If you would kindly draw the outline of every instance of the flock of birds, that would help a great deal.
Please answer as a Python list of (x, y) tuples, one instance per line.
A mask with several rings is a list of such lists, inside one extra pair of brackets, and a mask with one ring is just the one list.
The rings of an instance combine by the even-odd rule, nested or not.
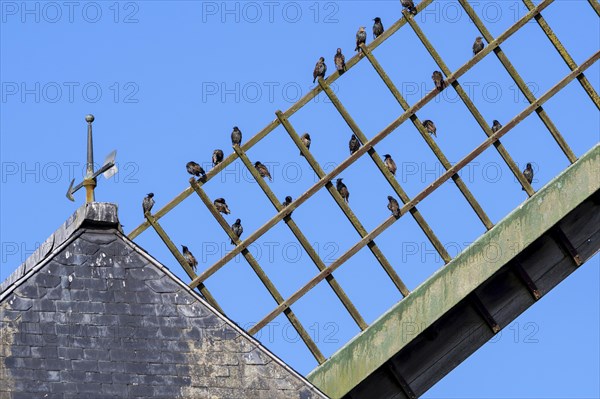
[[(198, 163), (191, 161), (186, 164), (186, 169), (189, 174), (198, 178), (198, 181), (205, 181), (206, 173)], [(324, 79), (327, 69), (324, 57), (320, 57), (313, 71), (313, 84), (318, 77)], [(340, 75), (346, 71), (345, 57), (339, 47), (334, 56), (334, 63)], [(336, 188), (344, 201), (348, 204), (350, 194), (348, 188), (343, 182), (343, 178), (337, 178), (336, 183)], [(191, 268), (196, 271), (198, 262), (187, 246), (182, 245), (183, 256)], [(356, 34), (356, 46), (355, 50), (362, 54), (361, 45), (366, 43), (367, 36), (365, 28), (361, 26)], [(447, 85), (441, 72), (436, 70), (431, 76), (438, 91), (442, 91)], [(142, 203), (144, 215), (149, 214), (155, 203), (154, 198), (154, 193), (148, 193)], [(394, 217), (400, 218), (400, 205), (394, 197), (388, 196), (388, 208)], [(390, 173), (395, 176), (398, 167), (390, 154), (384, 154), (384, 164)], [(216, 198), (213, 203), (217, 211), (227, 215), (231, 213), (224, 198)], [(259, 161), (255, 161), (254, 166), (262, 178), (267, 178), (272, 181), (271, 175), (267, 167)], [(384, 29), (381, 18), (376, 17), (372, 28), (374, 40), (383, 33)], [(242, 141), (242, 132), (235, 125), (231, 134), (231, 141), (233, 146), (240, 146)], [(433, 120), (425, 120), (421, 123), (428, 133), (437, 138), (437, 129)], [(361, 143), (353, 133), (349, 142), (350, 156), (360, 149)], [(215, 149), (212, 155), (212, 163), (213, 167), (222, 162), (225, 155), (221, 149)], [(231, 226), (232, 231), (239, 240), (243, 232), (243, 228), (239, 217)], [(485, 48), (482, 37), (477, 37), (472, 47), (474, 56)], [(402, 6), (410, 13), (415, 15), (417, 11), (412, 0), (401, 0)], [(533, 179), (533, 171), (531, 163), (527, 163), (523, 175), (530, 185)], [(311, 138), (308, 132), (301, 136), (301, 143), (309, 150), (311, 145)], [(503, 127), (497, 120), (493, 120), (491, 129), (494, 134)], [(292, 196), (286, 196), (282, 205), (286, 207), (292, 203)], [(231, 244), (237, 245), (232, 238)], [(299, 155), (304, 156), (301, 150)]]
[[(206, 177), (206, 173), (202, 166), (194, 161), (191, 161), (186, 164), (186, 171), (191, 175), (198, 178), (198, 181), (205, 181)], [(186, 245), (182, 245), (182, 253), (184, 258), (191, 268), (196, 271), (198, 261)], [(148, 193), (142, 202), (143, 211), (145, 216), (149, 215), (155, 203), (154, 197), (154, 193)], [(213, 203), (217, 211), (228, 216), (231, 212), (224, 198), (216, 198)], [(271, 175), (267, 167), (259, 161), (256, 161), (254, 165), (260, 176), (268, 179), (272, 181)], [(242, 133), (238, 127), (234, 126), (231, 135), (231, 141), (233, 146), (240, 146), (242, 141)], [(220, 149), (214, 149), (212, 156), (212, 164), (213, 168), (224, 160), (224, 152)], [(243, 227), (241, 223), (241, 219), (238, 218), (231, 226), (232, 231), (239, 240), (243, 232)], [(303, 144), (309, 149), (311, 143), (310, 134), (304, 133), (301, 138)], [(286, 196), (282, 204), (285, 207), (292, 203), (292, 196)], [(231, 244), (236, 245), (235, 241), (232, 238)], [(345, 196), (347, 201), (348, 195)]]

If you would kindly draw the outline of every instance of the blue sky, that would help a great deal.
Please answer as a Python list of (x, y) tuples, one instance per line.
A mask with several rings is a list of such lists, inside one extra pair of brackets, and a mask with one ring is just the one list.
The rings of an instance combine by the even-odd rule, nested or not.
[[(245, 2), (198, 1), (80, 2), (1, 2), (0, 42), (1, 106), (0, 129), (2, 174), (1, 203), (2, 281), (84, 201), (83, 190), (72, 204), (64, 196), (72, 177), (81, 180), (85, 165), (85, 114), (93, 112), (96, 162), (116, 148), (120, 173), (109, 181), (100, 178), (96, 200), (118, 203), (121, 222), (128, 233), (142, 222), (141, 198), (153, 190), (157, 210), (189, 185), (184, 163), (194, 160), (208, 167), (214, 148), (230, 153), (230, 129), (239, 125), (246, 141), (312, 88), (312, 71), (318, 58), (323, 55), (331, 73), (336, 47), (341, 47), (348, 61), (353, 54), (356, 28), (366, 25), (370, 43), (372, 18), (380, 15), (386, 28), (402, 16), (399, 1)], [(479, 398), (600, 397), (599, 373), (600, 275), (598, 254), (426, 394), (429, 398)], [(367, 60), (363, 60), (332, 87), (367, 137), (374, 136), (402, 112)], [(431, 72), (438, 67), (407, 25), (373, 52), (411, 105), (432, 89)], [(453, 183), (448, 182), (420, 204), (419, 209), (453, 258), (486, 230)], [(501, 47), (537, 97), (570, 72), (536, 22), (530, 22)], [(275, 305), (243, 259), (236, 258), (206, 282), (230, 317), (244, 327), (262, 318)], [(405, 216), (375, 240), (409, 288), (414, 289), (443, 264), (413, 219)], [(232, 248), (226, 236), (197, 197), (192, 196), (159, 222), (177, 244), (186, 244), (206, 268)], [(494, 224), (527, 198), (497, 152), (491, 147), (460, 174)], [(487, 121), (507, 122), (528, 104), (492, 53), (459, 80)], [(360, 239), (326, 191), (321, 190), (292, 215), (327, 265)], [(415, 19), (452, 71), (471, 58), (471, 46), (478, 32), (457, 2), (437, 1)], [(366, 248), (334, 274), (369, 324), (402, 298)], [(250, 248), (285, 298), (317, 272), (286, 226), (280, 223)], [(311, 132), (313, 154), (327, 172), (346, 158), (351, 131), (322, 94), (289, 119), (298, 132)], [(417, 114), (422, 119), (433, 119), (439, 131), (436, 141), (451, 162), (459, 161), (486, 137), (453, 90), (446, 90)], [(359, 331), (327, 285), (321, 284), (292, 308), (328, 357)], [(538, 190), (569, 164), (539, 118), (533, 113), (501, 140), (520, 168), (532, 161), (536, 173), (533, 187)], [(276, 212), (239, 160), (203, 187), (211, 198), (225, 197), (232, 211), (228, 223), (241, 217), (246, 237)], [(397, 180), (412, 198), (444, 171), (413, 126), (405, 123), (376, 147), (380, 155), (390, 153), (398, 164)], [(281, 127), (248, 152), (249, 159), (267, 163), (275, 180), (269, 185), (281, 200), (288, 194), (295, 198), (315, 183), (316, 177)], [(578, 157), (599, 141), (599, 113), (576, 80), (543, 106)], [(599, 20), (587, 1), (555, 1), (542, 14), (578, 64), (600, 48)], [(369, 232), (388, 216), (386, 197), (393, 192), (367, 156), (342, 173), (351, 195), (349, 204)], [(256, 337), (304, 375), (317, 365), (284, 318), (279, 317)], [(494, 37), (500, 34), (527, 12), (520, 0), (472, 3)], [(188, 278), (153, 231), (147, 230), (135, 241), (188, 282)], [(600, 66), (596, 63), (585, 73), (597, 92), (600, 85)]]

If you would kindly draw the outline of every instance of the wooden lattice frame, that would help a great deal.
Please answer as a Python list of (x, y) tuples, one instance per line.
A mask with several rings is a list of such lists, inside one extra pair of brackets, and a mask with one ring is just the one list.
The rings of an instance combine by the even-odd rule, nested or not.
[[(494, 39), (467, 0), (458, 0), (488, 44), (484, 49), (452, 73), (416, 23), (413, 15), (406, 13), (380, 36), (367, 46), (362, 45), (363, 55), (356, 55), (347, 62), (346, 67), (350, 69), (363, 59), (368, 60), (404, 111), (401, 115), (371, 139), (367, 139), (329, 86), (341, 76), (336, 71), (326, 79), (319, 78), (319, 84), (285, 112), (277, 111), (274, 120), (240, 147), (234, 145), (234, 152), (211, 170), (202, 181), (190, 180), (190, 186), (154, 214), (146, 214), (146, 220), (128, 235), (133, 240), (151, 225), (192, 280), (189, 287), (197, 288), (216, 309), (223, 310), (205, 285), (206, 280), (241, 252), (278, 305), (270, 313), (247, 331), (254, 335), (281, 313), (285, 314), (317, 361), (322, 364), (326, 359), (290, 307), (321, 281), (326, 280), (360, 329), (369, 327), (332, 273), (366, 245), (402, 295), (408, 295), (409, 291), (375, 242), (376, 237), (394, 223), (398, 218), (391, 216), (369, 233), (332, 185), (332, 180), (367, 152), (403, 203), (400, 218), (409, 212), (446, 264), (452, 259), (415, 206), (448, 179), (452, 179), (487, 230), (494, 225), (457, 173), (492, 144), (530, 197), (534, 191), (500, 141), (513, 127), (535, 111), (570, 162), (575, 162), (577, 158), (561, 134), (541, 106), (574, 79), (578, 80), (596, 107), (600, 110), (600, 98), (583, 73), (600, 58), (600, 51), (578, 66), (546, 22), (540, 13), (555, 0), (545, 0), (536, 6), (529, 0), (521, 0), (530, 11), (503, 33)], [(435, 61), (445, 77), (447, 85), (454, 88), (488, 138), (456, 164), (452, 165), (422, 125), (416, 113), (441, 92), (434, 89), (410, 107), (371, 52), (405, 25), (409, 25)], [(197, 276), (190, 267), (158, 221), (195, 192), (229, 237), (237, 243), (235, 248)], [(239, 157), (253, 176), (278, 213), (243, 241), (234, 236), (228, 224), (216, 209), (202, 187)], [(329, 173), (325, 173), (303, 143), (288, 119), (320, 93), (324, 92), (363, 146)], [(320, 180), (284, 208), (247, 157), (245, 153), (281, 124)], [(457, 80), (491, 52), (495, 54), (530, 104), (498, 131), (494, 133)], [(410, 119), (446, 171), (430, 185), (411, 199), (386, 167), (374, 146), (397, 129), (403, 123)], [(537, 99), (502, 51), (499, 45), (534, 18), (572, 72)], [(287, 299), (283, 297), (247, 248), (281, 220), (285, 222), (320, 272)], [(291, 212), (302, 204), (324, 186), (362, 238), (327, 267), (292, 219)], [(587, 0), (595, 12), (600, 17), (600, 6), (596, 0)], [(417, 7), (417, 12), (421, 12), (435, 0), (424, 0)]]

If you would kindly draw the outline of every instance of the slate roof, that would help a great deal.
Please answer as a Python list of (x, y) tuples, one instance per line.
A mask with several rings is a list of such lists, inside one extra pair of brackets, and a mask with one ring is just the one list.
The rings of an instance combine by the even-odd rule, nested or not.
[(322, 393), (232, 322), (215, 310), (167, 269), (125, 236), (119, 226), (116, 204), (92, 203), (82, 207), (0, 286), (0, 398), (60, 398), (83, 397), (91, 398), (178, 397), (207, 398), (327, 398)]

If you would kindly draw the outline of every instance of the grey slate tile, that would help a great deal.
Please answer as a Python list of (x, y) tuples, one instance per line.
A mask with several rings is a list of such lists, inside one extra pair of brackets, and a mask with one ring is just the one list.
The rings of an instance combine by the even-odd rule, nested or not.
[(72, 360), (71, 363), (73, 370), (81, 371), (86, 372), (97, 372), (98, 370), (98, 364), (97, 360)]
[(87, 372), (86, 371), (85, 382), (97, 383), (102, 384), (107, 384), (112, 383), (112, 378), (111, 374), (98, 372)]
[(52, 288), (58, 286), (61, 282), (61, 278), (62, 277), (46, 273), (37, 273), (33, 278), (33, 283), (37, 286), (41, 287)]
[(31, 355), (32, 357), (43, 358), (57, 358), (58, 354), (57, 347), (51, 346), (43, 346), (41, 347), (31, 347)]
[(34, 303), (33, 299), (27, 298), (22, 298), (16, 295), (11, 295), (7, 300), (8, 307), (7, 308), (8, 310), (23, 311), (29, 310), (33, 307)]
[(129, 386), (129, 395), (142, 397), (149, 398), (147, 397), (152, 397), (154, 393), (154, 388), (150, 385), (141, 384), (139, 385), (135, 385)]
[(76, 384), (78, 393), (98, 394), (101, 390), (101, 384), (99, 383), (82, 382)]
[(15, 294), (21, 297), (28, 298), (41, 298), (45, 296), (47, 292), (47, 288), (36, 285), (29, 285), (20, 287), (15, 290)]
[(113, 385), (114, 384), (128, 384), (126, 385), (138, 384), (141, 382), (141, 378), (139, 375), (135, 374), (120, 373), (118, 374), (112, 374)]
[(51, 392), (59, 394), (64, 393), (76, 393), (77, 391), (77, 387), (75, 383), (65, 382), (58, 382), (56, 383), (52, 383), (50, 384)]
[(58, 347), (57, 349), (58, 353), (58, 357), (62, 359), (79, 359), (83, 358), (84, 352), (85, 351), (81, 348), (63, 347)]
[(102, 384), (101, 387), (103, 394), (115, 396), (119, 398), (123, 398), (127, 397), (128, 389), (128, 385), (126, 384), (110, 383), (105, 383), (107, 384)]

